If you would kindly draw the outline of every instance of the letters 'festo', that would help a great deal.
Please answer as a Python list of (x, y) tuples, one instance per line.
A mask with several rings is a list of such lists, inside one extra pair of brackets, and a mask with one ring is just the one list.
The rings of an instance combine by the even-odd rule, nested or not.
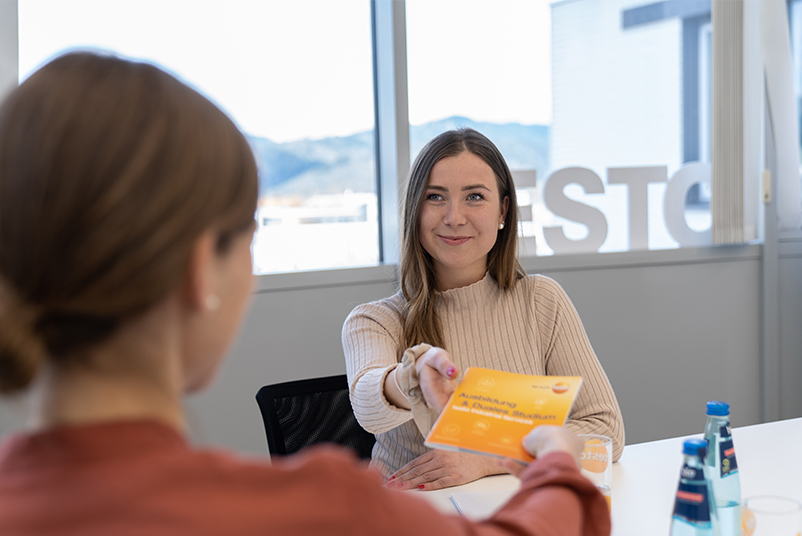
[[(607, 238), (608, 226), (606, 218), (600, 210), (568, 198), (563, 191), (568, 184), (577, 184), (590, 194), (605, 194), (604, 184), (599, 176), (589, 168), (571, 167), (555, 171), (547, 181), (544, 190), (544, 201), (547, 208), (555, 215), (585, 225), (588, 229), (588, 236), (578, 240), (568, 239), (561, 226), (544, 227), (544, 236), (549, 247), (557, 254), (591, 252), (597, 252)], [(709, 163), (694, 162), (687, 164), (678, 170), (667, 183), (664, 200), (664, 219), (668, 232), (682, 246), (710, 245), (711, 241), (711, 230), (695, 231), (689, 227), (685, 218), (685, 201), (688, 190), (695, 184), (711, 184), (711, 167)], [(648, 184), (667, 182), (667, 166), (648, 166), (644, 167), (630, 167), (608, 168), (608, 183), (613, 184), (626, 184), (628, 188), (629, 206), (629, 250), (648, 249)]]

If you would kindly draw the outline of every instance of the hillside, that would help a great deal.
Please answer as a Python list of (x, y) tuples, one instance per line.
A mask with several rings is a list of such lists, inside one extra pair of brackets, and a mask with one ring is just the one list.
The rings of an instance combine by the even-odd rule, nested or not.
[[(347, 190), (355, 192), (375, 192), (374, 131), (367, 131), (348, 136), (309, 139), (279, 144), (265, 138), (249, 137), (260, 171), (260, 194), (287, 197), (306, 197), (319, 194), (337, 194)], [(462, 117), (452, 117), (422, 125), (410, 127), (411, 153), (414, 157), (428, 140), (446, 130), (458, 127), (470, 127), (482, 132), (497, 145), (512, 169), (537, 169), (539, 177), (548, 171), (549, 126), (540, 125), (505, 124), (478, 122)]]

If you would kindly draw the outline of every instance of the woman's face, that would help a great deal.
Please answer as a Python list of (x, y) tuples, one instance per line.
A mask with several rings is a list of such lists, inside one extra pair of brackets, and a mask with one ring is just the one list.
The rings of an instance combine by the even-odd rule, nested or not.
[(442, 291), (469, 285), (484, 278), (487, 268), (487, 256), (496, 241), (500, 225), (505, 219), (509, 198), (501, 199), (495, 175), (490, 167), (478, 156), (468, 151), (464, 151), (458, 155), (441, 159), (432, 168), (420, 210), (419, 223), (420, 243), (433, 259), (438, 289)]

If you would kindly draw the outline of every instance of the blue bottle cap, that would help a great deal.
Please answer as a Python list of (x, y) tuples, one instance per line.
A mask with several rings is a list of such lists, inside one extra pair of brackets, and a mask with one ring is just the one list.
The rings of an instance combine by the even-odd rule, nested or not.
[(707, 415), (720, 416), (726, 416), (730, 414), (729, 405), (728, 403), (720, 401), (708, 401), (707, 404)]
[(706, 455), (708, 444), (707, 440), (703, 439), (689, 439), (684, 442), (683, 447), (683, 454), (688, 455), (694, 455), (702, 457)]

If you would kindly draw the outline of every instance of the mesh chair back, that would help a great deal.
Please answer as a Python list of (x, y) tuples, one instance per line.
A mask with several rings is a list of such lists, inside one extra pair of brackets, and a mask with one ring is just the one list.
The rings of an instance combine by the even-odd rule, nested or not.
[(353, 449), (361, 459), (369, 459), (375, 440), (373, 434), (366, 432), (356, 420), (350, 402), (346, 375), (340, 375), (281, 383), (262, 387), (256, 396), (265, 426), (270, 455), (288, 455), (318, 443), (334, 443)]

